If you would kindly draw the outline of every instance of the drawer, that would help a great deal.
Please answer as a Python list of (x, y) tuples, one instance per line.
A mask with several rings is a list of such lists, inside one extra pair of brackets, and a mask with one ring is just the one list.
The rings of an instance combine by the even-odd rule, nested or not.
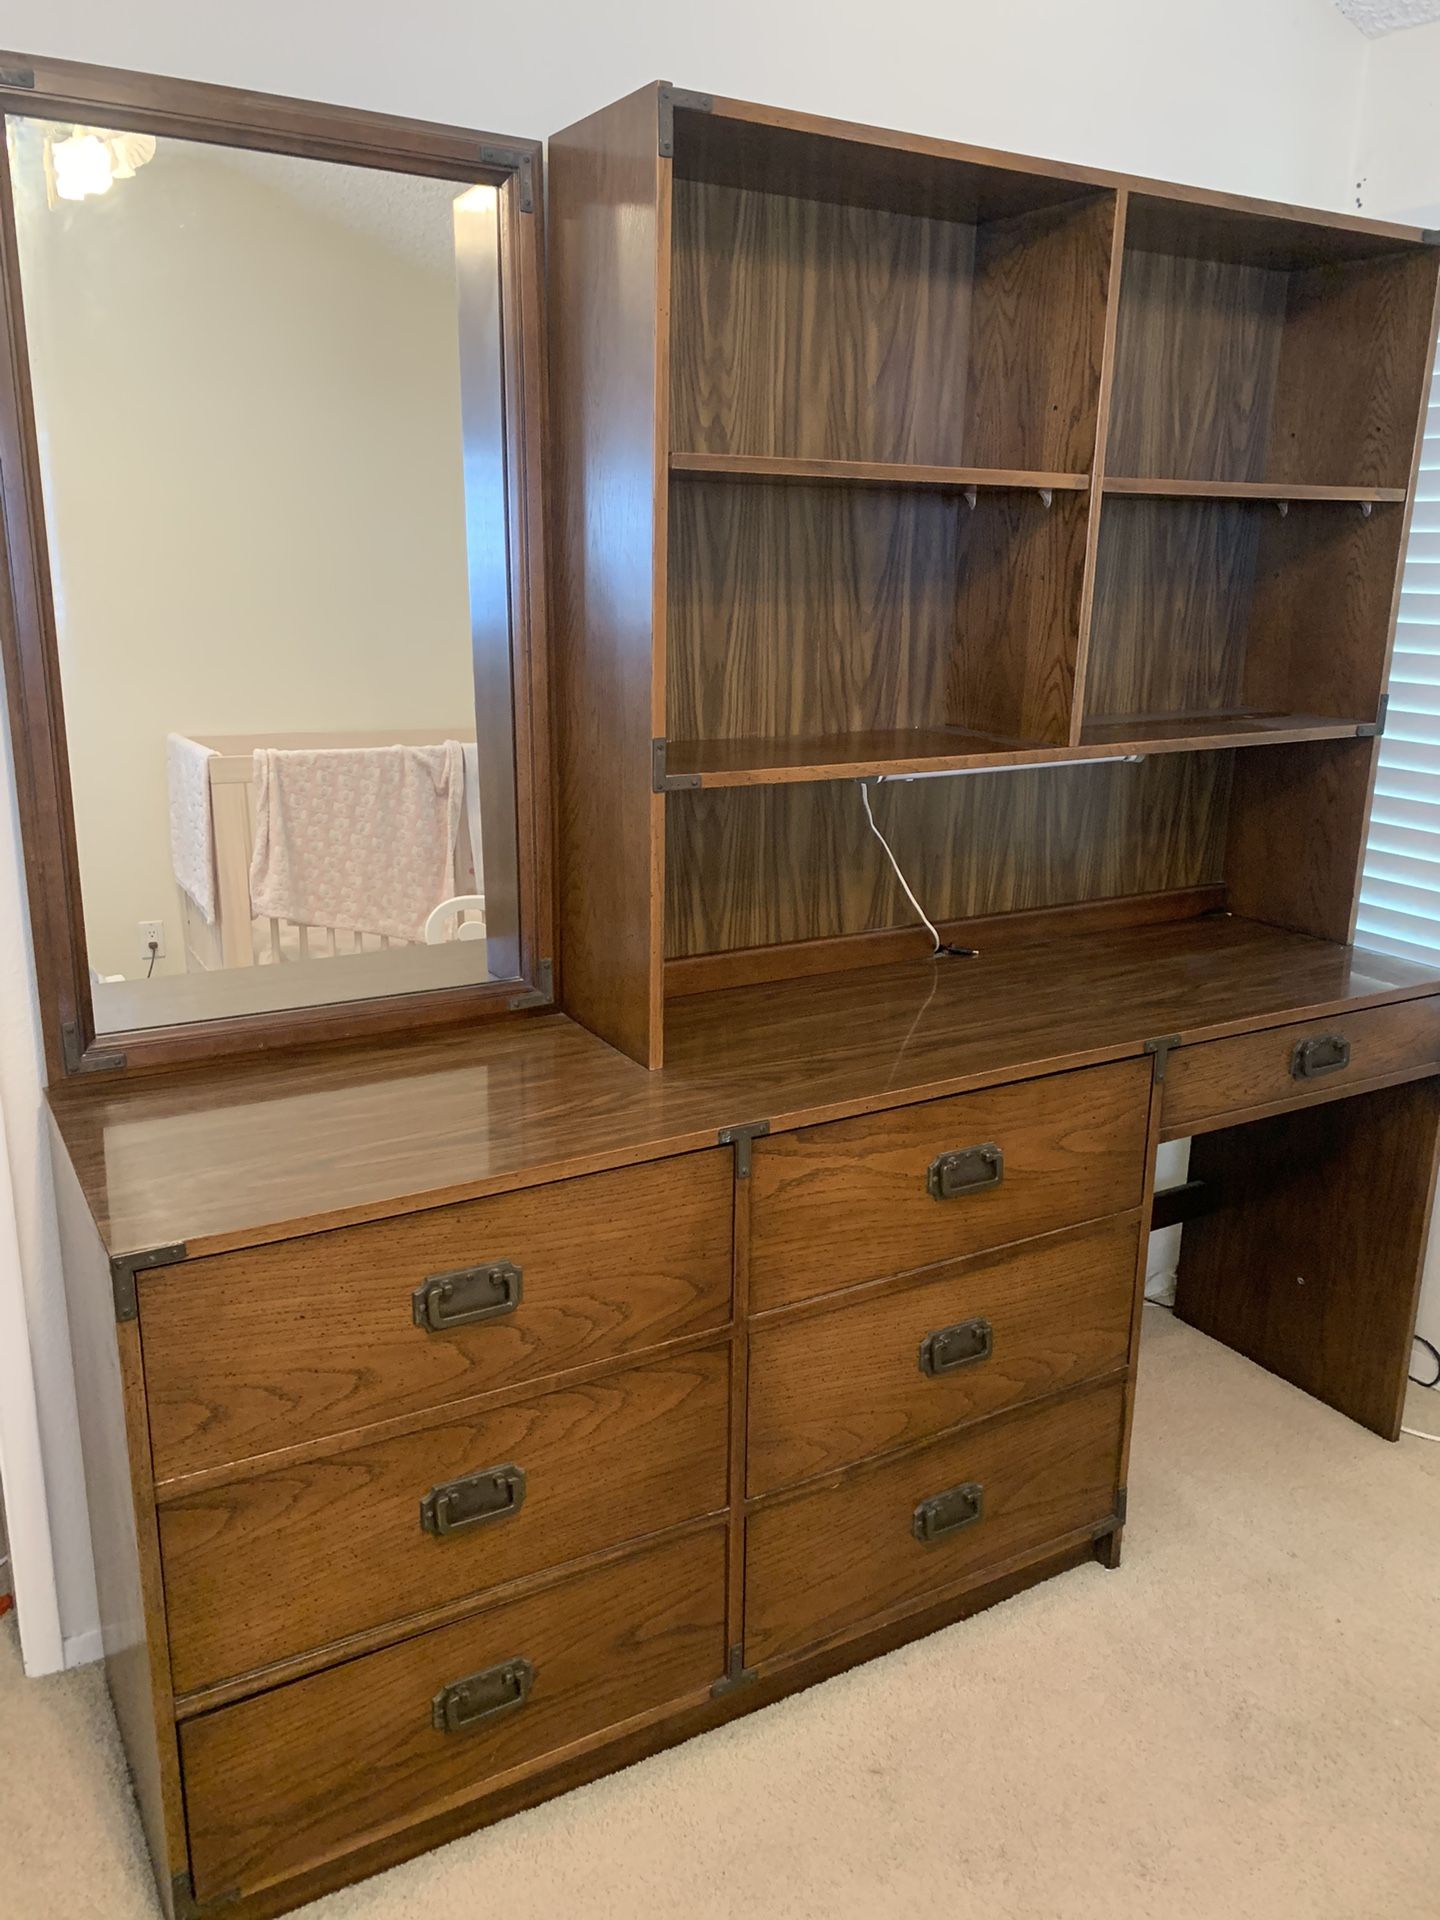
[[(1134, 1208), (1142, 1193), (1151, 1071), (1149, 1059), (1134, 1059), (808, 1128), (756, 1141), (751, 1196), (750, 1305), (756, 1311)], [(936, 1198), (930, 1171), (942, 1157), (982, 1147), (1000, 1151), (951, 1162), (951, 1197)]]
[[(385, 1831), (478, 1796), (492, 1783), (642, 1713), (704, 1693), (724, 1670), (724, 1530), (717, 1528), (666, 1544), (538, 1593), (181, 1725), (181, 1751), (196, 1897), (201, 1903), (293, 1875)], [(480, 1674), (468, 1697), (469, 1724), (444, 1730), (443, 1690)], [(454, 1713), (467, 1718), (467, 1702), (452, 1695)]]
[(728, 1353), (714, 1349), (649, 1364), (457, 1421), (292, 1464), (163, 1504), (158, 1513), (175, 1687), (181, 1693), (468, 1595), (724, 1508), (727, 1500)]
[(1175, 1049), (1167, 1058), (1162, 1126), (1172, 1138), (1200, 1127), (1220, 1116), (1256, 1108), (1298, 1103), (1410, 1070), (1440, 1067), (1440, 996), (1432, 996)]
[[(162, 1480), (545, 1376), (726, 1324), (731, 1306), (732, 1156), (717, 1149), (156, 1269), (140, 1281), (139, 1298), (155, 1474)], [(432, 1276), (502, 1262), (519, 1271), (514, 1275), (461, 1283), (453, 1301), (488, 1317), (439, 1327), (418, 1323), (413, 1294)], [(436, 1319), (454, 1309), (439, 1301)]]
[(753, 1495), (820, 1474), (1123, 1367), (1127, 1361), (1140, 1237), (1139, 1219), (1132, 1214), (1028, 1242), (871, 1291), (826, 1311), (796, 1310), (752, 1329), (749, 1396), (749, 1491)]
[[(745, 1654), (748, 1665), (793, 1654), (883, 1615), (959, 1588), (1013, 1557), (1102, 1522), (1114, 1509), (1122, 1427), (1123, 1387), (1117, 1384), (966, 1430), (882, 1464), (860, 1469), (837, 1484), (776, 1502), (751, 1515), (747, 1525)], [(917, 1513), (923, 1503), (947, 1494), (955, 1497), (941, 1519), (959, 1522), (926, 1543), (917, 1538)], [(971, 1486), (982, 1488), (978, 1519), (963, 1490)]]

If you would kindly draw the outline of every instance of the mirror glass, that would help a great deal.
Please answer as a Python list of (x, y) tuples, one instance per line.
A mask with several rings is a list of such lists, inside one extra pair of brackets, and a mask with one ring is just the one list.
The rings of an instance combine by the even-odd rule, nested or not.
[(518, 966), (498, 195), (492, 186), (13, 116), (7, 126), (87, 946), (99, 1033), (513, 978)]

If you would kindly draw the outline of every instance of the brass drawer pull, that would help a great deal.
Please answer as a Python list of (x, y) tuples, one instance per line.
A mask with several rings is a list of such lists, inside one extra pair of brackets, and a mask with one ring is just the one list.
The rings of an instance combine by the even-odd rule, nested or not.
[(430, 1276), (412, 1294), (413, 1323), (431, 1332), (442, 1332), (454, 1327), (495, 1320), (513, 1312), (523, 1297), (523, 1270), (511, 1262), (504, 1260)]
[(441, 1689), (432, 1699), (432, 1726), (441, 1733), (461, 1733), (489, 1722), (524, 1705), (534, 1683), (535, 1671), (528, 1659), (517, 1658), (465, 1677)]
[(1342, 1034), (1328, 1034), (1301, 1041), (1294, 1048), (1291, 1063), (1291, 1075), (1297, 1079), (1308, 1079), (1346, 1068), (1350, 1060), (1350, 1044)]
[(912, 1528), (915, 1538), (923, 1544), (928, 1544), (979, 1521), (983, 1514), (984, 1489), (980, 1483), (965, 1483), (952, 1489), (924, 1500), (914, 1510)]
[(977, 1317), (930, 1333), (920, 1342), (918, 1360), (920, 1372), (928, 1376), (938, 1376), (989, 1358), (993, 1350), (993, 1328), (984, 1317)]
[(508, 1464), (482, 1471), (434, 1488), (420, 1502), (420, 1519), (423, 1532), (440, 1537), (488, 1523), (516, 1513), (524, 1502), (527, 1477), (518, 1465)]
[(927, 1171), (927, 1189), (931, 1196), (942, 1200), (996, 1187), (1003, 1181), (1003, 1153), (998, 1145), (988, 1143), (942, 1154), (933, 1161)]

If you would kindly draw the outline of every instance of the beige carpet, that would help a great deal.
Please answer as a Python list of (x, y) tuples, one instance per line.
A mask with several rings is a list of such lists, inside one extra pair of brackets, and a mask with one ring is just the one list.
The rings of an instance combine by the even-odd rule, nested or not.
[[(1087, 1567), (882, 1661), (305, 1910), (315, 1920), (602, 1920), (750, 1915), (776, 1920), (1090, 1920), (1435, 1920), (1440, 1913), (1440, 1447), (1410, 1438), (1391, 1448), (1153, 1309), (1148, 1317), (1123, 1570)], [(24, 1684), (10, 1627), (0, 1634), (0, 1913), (8, 1920), (149, 1920), (155, 1909), (98, 1669)], [(1409, 1423), (1440, 1432), (1440, 1395), (1415, 1391)]]

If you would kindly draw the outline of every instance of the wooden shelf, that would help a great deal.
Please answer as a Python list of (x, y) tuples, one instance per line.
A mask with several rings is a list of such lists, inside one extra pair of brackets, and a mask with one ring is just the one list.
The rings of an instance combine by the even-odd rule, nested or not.
[(1081, 761), (1354, 738), (1359, 722), (1318, 716), (1240, 712), (1161, 717), (1102, 718), (1086, 724), (1079, 745), (1049, 746), (942, 727), (804, 737), (781, 736), (711, 741), (670, 741), (666, 753), (667, 785), (693, 784), (705, 789), (737, 788), (1063, 764)]
[(1154, 717), (1139, 716), (1103, 717), (1085, 721), (1082, 728), (1082, 747), (1071, 752), (1093, 749), (1111, 752), (1130, 751), (1139, 753), (1182, 752), (1355, 738), (1363, 721), (1301, 714), (1240, 711)]
[(1091, 485), (1087, 474), (839, 459), (814, 459), (759, 455), (736, 455), (673, 451), (670, 457), (670, 474), (678, 478), (716, 478), (769, 483), (800, 482), (863, 486), (896, 486), (958, 491), (972, 488), (1083, 491)]
[[(1410, 229), (987, 154), (709, 97), (705, 111), (675, 96), (669, 204), (654, 169), (651, 99), (618, 103), (554, 146), (556, 396), (568, 490), (606, 512), (572, 511), (561, 534), (560, 593), (584, 614), (584, 643), (562, 648), (562, 894), (578, 927), (567, 1005), (646, 1067), (665, 1067), (664, 962), (766, 978), (781, 949), (875, 951), (916, 927), (914, 908), (870, 837), (853, 783), (947, 774), (876, 796), (876, 816), (927, 915), (949, 926), (1140, 897), (1222, 897), (1228, 910), (1328, 940), (1348, 938), (1430, 354), (1440, 253)], [(633, 235), (597, 218), (622, 163), (641, 184)], [(662, 810), (635, 754), (609, 753), (610, 738), (646, 741), (664, 731)]]
[(1163, 498), (1187, 498), (1244, 501), (1358, 503), (1403, 503), (1407, 496), (1404, 488), (1314, 485), (1284, 482), (1216, 481), (1107, 475), (1102, 486), (1107, 494)]

